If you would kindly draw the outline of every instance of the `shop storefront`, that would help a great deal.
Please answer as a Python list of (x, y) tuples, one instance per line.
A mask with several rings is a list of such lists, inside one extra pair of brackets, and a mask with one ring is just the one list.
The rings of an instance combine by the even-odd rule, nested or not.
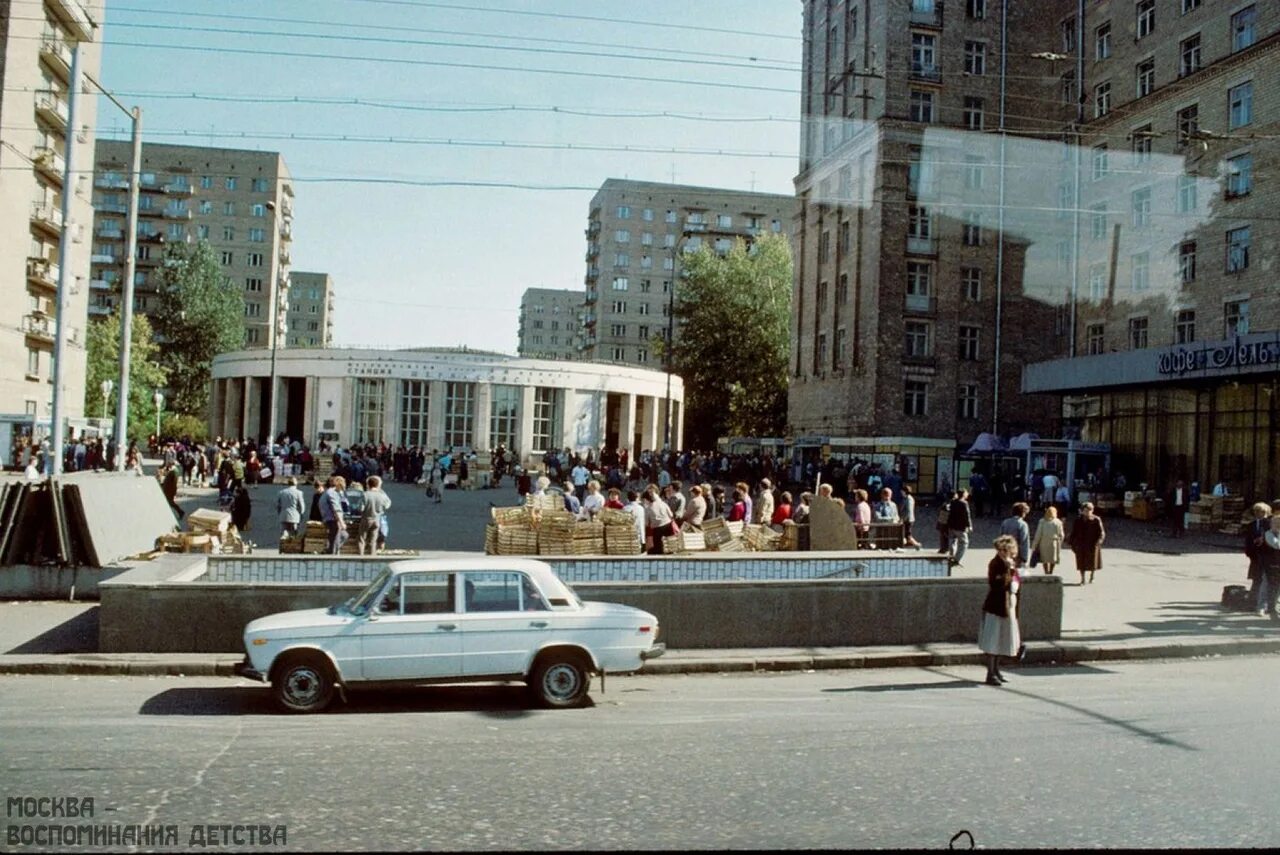
[(1232, 340), (1099, 355), (1028, 365), (1023, 376), (1023, 392), (1062, 395), (1064, 427), (1078, 427), (1082, 441), (1109, 443), (1113, 451), (1112, 468), (1133, 483), (1143, 482), (1164, 491), (1177, 479), (1200, 482), (1205, 489), (1219, 480), (1251, 500), (1280, 498), (1280, 332), (1241, 336)]

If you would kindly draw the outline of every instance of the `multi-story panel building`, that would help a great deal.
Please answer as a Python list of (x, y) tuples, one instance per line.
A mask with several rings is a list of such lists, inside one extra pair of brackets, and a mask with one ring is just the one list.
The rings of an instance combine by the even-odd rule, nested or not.
[[(163, 144), (143, 143), (142, 152), (134, 300), (135, 310), (147, 314), (155, 310), (165, 242), (206, 240), (213, 249), (226, 276), (245, 292), (246, 348), (271, 347), (274, 335), (284, 335), (292, 235), (293, 187), (284, 159), (279, 153)], [(98, 140), (94, 168), (94, 221), (90, 316), (108, 314), (119, 302), (124, 263), (131, 144), (127, 140)]]
[(954, 463), (983, 431), (1006, 435), (1048, 427), (1053, 409), (1037, 398), (1017, 399), (1021, 364), (1066, 350), (1070, 274), (1071, 184), (1064, 184), (1062, 129), (1075, 99), (1044, 83), (1061, 61), (1057, 10), (1076, 6), (1069, 0), (1013, 0), (1008, 3), (952, 0), (806, 0), (801, 161), (798, 177), (789, 425), (801, 449), (861, 455), (892, 455), (907, 482), (928, 493), (967, 478), (968, 469)]
[(292, 271), (289, 276), (290, 284), (288, 293), (289, 305), (287, 316), (287, 347), (323, 348), (332, 346), (335, 308), (335, 299), (332, 277), (326, 273)]
[[(86, 364), (85, 321), (90, 265), (89, 229), (93, 217), (88, 176), (66, 174), (67, 147), (74, 146), (77, 173), (91, 160), (96, 112), (95, 97), (81, 94), (76, 103), (75, 127), (68, 127), (73, 45), (78, 45), (80, 74), (99, 74), (103, 0), (45, 0), (38, 2), (0, 4), (0, 186), (0, 411), (49, 420), (52, 410), (55, 337), (60, 325), (64, 336), (62, 410), (68, 418), (83, 415)], [(62, 307), (58, 306), (57, 289), (60, 274), (64, 275), (67, 289)], [(70, 214), (64, 223), (63, 198), (71, 196)], [(64, 254), (67, 270), (59, 269)]]
[[(1026, 391), (1061, 394), (1063, 424), (1088, 439), (1110, 442), (1131, 483), (1143, 481), (1166, 488), (1177, 478), (1209, 484), (1221, 480), (1252, 497), (1271, 500), (1280, 492), (1280, 393), (1275, 366), (1280, 365), (1280, 289), (1271, 265), (1280, 237), (1274, 213), (1280, 194), (1280, 3), (1164, 0), (1155, 3), (1110, 1), (1087, 4), (1080, 52), (1088, 109), (1081, 131), (1084, 168), (1082, 200), (1089, 222), (1081, 241), (1082, 270), (1073, 356), (1029, 367), (1023, 380)], [(1070, 11), (1060, 19), (1064, 27), (1075, 23)]]
[[(588, 216), (586, 287), (579, 345), (583, 359), (663, 367), (656, 343), (666, 337), (671, 304), (671, 284), (679, 268), (679, 253), (694, 251), (705, 244), (725, 254), (737, 239), (750, 241), (765, 233), (789, 234), (796, 201), (789, 196), (608, 178), (593, 197)], [(678, 347), (679, 325), (672, 331)]]
[(523, 358), (573, 360), (578, 359), (578, 346), (583, 310), (583, 295), (582, 291), (563, 289), (527, 288), (522, 297), (520, 309), (518, 354)]

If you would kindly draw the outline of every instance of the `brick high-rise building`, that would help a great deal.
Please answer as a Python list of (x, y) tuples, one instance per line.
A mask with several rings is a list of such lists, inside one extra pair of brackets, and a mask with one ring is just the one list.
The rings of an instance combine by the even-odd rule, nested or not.
[(323, 348), (332, 346), (335, 309), (335, 299), (332, 276), (326, 273), (294, 271), (289, 274), (290, 282), (288, 297), (290, 303), (287, 318), (287, 336), (285, 346), (290, 347)]
[[(143, 142), (142, 153), (134, 300), (135, 310), (148, 315), (157, 308), (158, 268), (163, 259), (164, 242), (206, 240), (214, 251), (226, 276), (244, 291), (246, 348), (271, 348), (273, 334), (286, 335), (287, 293), (292, 240), (293, 186), (284, 158), (276, 152), (213, 148)], [(119, 303), (123, 273), (131, 143), (127, 140), (98, 140), (94, 165), (94, 217), (90, 315), (106, 315)]]
[(573, 360), (578, 359), (578, 347), (583, 309), (583, 292), (579, 290), (535, 288), (528, 288), (522, 296), (520, 308), (518, 353), (522, 358)]
[[(73, 44), (79, 43), (79, 72), (98, 76), (103, 0), (44, 0), (40, 2), (0, 3), (0, 314), (0, 412), (48, 420), (52, 413), (53, 356), (56, 330), (63, 325), (64, 341), (62, 401), (64, 414), (74, 419), (83, 415), (86, 368), (85, 322), (90, 266), (89, 230), (92, 220), (89, 178), (81, 172), (92, 159), (97, 97), (84, 93), (77, 99), (76, 127), (69, 127), (69, 100)], [(57, 292), (64, 227), (68, 240), (65, 305), (58, 307)], [(68, 146), (74, 144), (77, 175), (65, 175)], [(69, 221), (64, 224), (63, 199), (72, 194)]]
[(1051, 84), (1068, 59), (1059, 56), (1060, 12), (1077, 6), (1070, 0), (807, 0), (804, 7), (803, 117), (798, 197), (789, 423), (798, 448), (804, 455), (855, 455), (897, 467), (922, 494), (967, 478), (968, 467), (954, 465), (983, 431), (1007, 435), (1049, 427), (1053, 406), (1042, 399), (1018, 395), (1023, 364), (1065, 352), (1069, 343), (1070, 245), (1061, 245), (1073, 233), (1069, 201), (1061, 195), (1064, 128), (1076, 107)]
[(1273, 262), (1280, 244), (1280, 93), (1280, 3), (1195, 0), (1088, 2), (1082, 21), (1071, 8), (1056, 19), (1080, 69), (1085, 113), (1080, 135), (1082, 229), (1074, 347), (1063, 358), (1034, 365), (1025, 371), (1024, 390), (1061, 396), (1063, 428), (1113, 446), (1113, 467), (1125, 472), (1130, 483), (1145, 481), (1166, 490), (1177, 477), (1207, 486), (1223, 479), (1233, 491), (1268, 501), (1280, 494), (1280, 293)]
[[(587, 274), (580, 348), (584, 360), (619, 362), (661, 368), (662, 362), (653, 342), (666, 336), (671, 283), (677, 266), (676, 250), (693, 251), (705, 243), (718, 251), (727, 252), (737, 238), (749, 241), (764, 233), (789, 234), (796, 201), (791, 196), (616, 179), (607, 179), (590, 202), (587, 231)], [(673, 331), (678, 346), (679, 326)]]

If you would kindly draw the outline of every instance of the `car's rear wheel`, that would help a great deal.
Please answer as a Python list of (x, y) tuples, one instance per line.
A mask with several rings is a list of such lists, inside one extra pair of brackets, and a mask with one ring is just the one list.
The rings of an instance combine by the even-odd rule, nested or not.
[(566, 652), (545, 655), (533, 669), (528, 685), (536, 700), (545, 706), (553, 708), (568, 708), (580, 706), (586, 702), (590, 685), (590, 672), (582, 655)]
[(272, 682), (273, 692), (278, 706), (284, 711), (294, 713), (310, 713), (323, 711), (331, 703), (335, 690), (334, 675), (330, 664), (319, 654), (305, 654), (292, 656), (275, 669)]

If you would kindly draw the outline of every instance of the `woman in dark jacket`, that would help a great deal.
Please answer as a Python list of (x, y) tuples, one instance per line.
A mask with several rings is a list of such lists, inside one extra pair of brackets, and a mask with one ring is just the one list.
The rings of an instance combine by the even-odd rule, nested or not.
[(248, 490), (245, 486), (240, 486), (236, 490), (231, 509), (232, 524), (241, 532), (247, 530), (251, 514), (251, 502)]
[(998, 656), (1017, 656), (1021, 642), (1017, 618), (1017, 593), (1019, 584), (1015, 570), (1015, 563), (1018, 547), (1016, 540), (1008, 535), (1001, 535), (994, 543), (997, 553), (988, 564), (988, 578), (989, 590), (984, 602), (978, 643), (987, 660), (986, 684), (998, 686), (1007, 681), (999, 669)]
[(1093, 514), (1093, 503), (1088, 502), (1081, 504), (1080, 515), (1066, 540), (1067, 545), (1071, 548), (1076, 558), (1077, 568), (1081, 576), (1081, 584), (1085, 584), (1085, 572), (1089, 574), (1088, 580), (1091, 584), (1095, 571), (1102, 568), (1101, 546), (1105, 539), (1105, 532), (1101, 519)]

